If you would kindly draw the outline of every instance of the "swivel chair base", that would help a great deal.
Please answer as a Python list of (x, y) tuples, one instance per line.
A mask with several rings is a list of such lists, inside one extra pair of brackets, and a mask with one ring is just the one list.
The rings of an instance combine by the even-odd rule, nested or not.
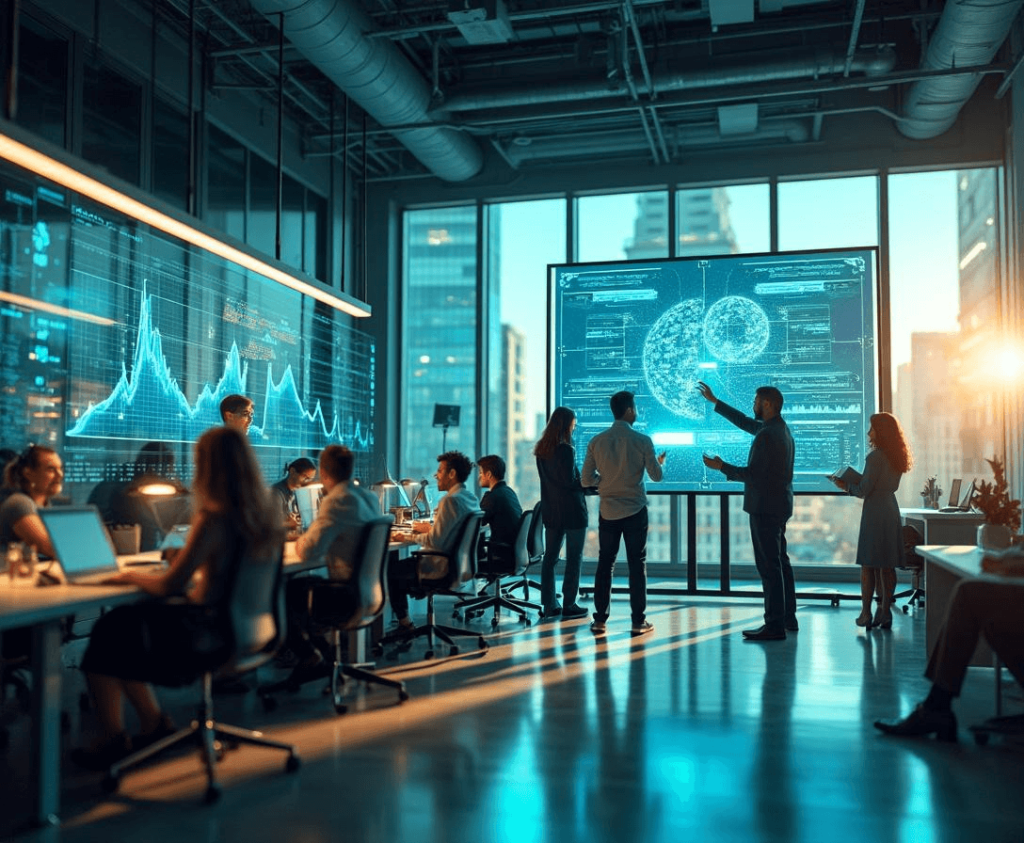
[(156, 756), (165, 750), (182, 743), (194, 741), (199, 745), (207, 776), (207, 787), (204, 797), (205, 804), (211, 804), (219, 799), (220, 791), (215, 772), (216, 763), (223, 755), (224, 748), (222, 739), (226, 738), (230, 743), (241, 743), (286, 751), (288, 755), (285, 767), (286, 772), (293, 772), (299, 769), (301, 761), (294, 746), (265, 738), (261, 732), (220, 723), (212, 718), (212, 675), (208, 673), (202, 677), (203, 697), (196, 717), (191, 724), (137, 752), (131, 754), (110, 767), (102, 783), (104, 791), (108, 793), (116, 792), (124, 772)]
[(539, 617), (542, 613), (542, 608), (539, 604), (512, 598), (507, 595), (508, 589), (502, 590), (500, 578), (494, 580), (494, 595), (484, 595), (473, 598), (469, 598), (456, 604), (453, 610), (453, 618), (459, 620), (462, 612), (469, 619), (483, 615), (486, 609), (493, 607), (493, 615), (490, 626), (497, 628), (499, 621), (502, 607), (519, 616), (520, 621), (527, 626), (532, 625), (526, 611), (537, 611)]
[(434, 640), (435, 636), (449, 646), (449, 655), (456, 655), (461, 651), (453, 639), (457, 637), (477, 637), (479, 650), (488, 650), (488, 644), (483, 636), (471, 630), (436, 624), (433, 600), (434, 595), (430, 592), (427, 596), (427, 616), (426, 623), (411, 630), (400, 630), (383, 637), (374, 647), (374, 654), (381, 655), (388, 644), (406, 644), (419, 637), (426, 637), (429, 645), (424, 657), (428, 659), (434, 658)]

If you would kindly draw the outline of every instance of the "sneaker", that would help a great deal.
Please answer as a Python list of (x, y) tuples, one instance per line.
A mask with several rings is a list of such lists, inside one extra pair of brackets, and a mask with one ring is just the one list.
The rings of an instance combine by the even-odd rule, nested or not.
[(542, 610), (542, 619), (548, 619), (560, 617), (563, 615), (562, 608), (557, 604), (550, 608), (546, 608)]
[(633, 625), (631, 631), (633, 635), (641, 635), (651, 633), (654, 631), (654, 625), (647, 621), (641, 622), (643, 623)]
[(584, 617), (588, 614), (588, 610), (575, 604), (573, 604), (561, 610), (561, 616), (565, 619), (575, 619)]
[(591, 622), (590, 628), (593, 633), (597, 635), (601, 635), (605, 634), (606, 630), (606, 625), (604, 620), (595, 620)]

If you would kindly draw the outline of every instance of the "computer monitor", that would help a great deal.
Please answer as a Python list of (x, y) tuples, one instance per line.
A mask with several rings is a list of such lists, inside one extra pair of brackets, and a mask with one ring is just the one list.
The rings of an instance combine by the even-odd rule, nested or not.
[(314, 483), (294, 489), (298, 509), (301, 521), (301, 528), (304, 532), (311, 526), (318, 513), (321, 500), (323, 496), (323, 485), (319, 483)]
[(953, 478), (951, 482), (947, 506), (952, 507), (956, 507), (960, 506), (960, 491), (962, 483), (962, 478)]

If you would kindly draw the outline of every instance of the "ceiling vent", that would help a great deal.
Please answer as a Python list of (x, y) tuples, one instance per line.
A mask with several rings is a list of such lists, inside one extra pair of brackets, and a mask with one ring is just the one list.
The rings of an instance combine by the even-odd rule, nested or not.
[(456, 26), (469, 45), (480, 45), (506, 43), (512, 40), (513, 32), (504, 0), (451, 0), (447, 16), (449, 21)]
[(709, 0), (709, 10), (712, 27), (753, 22), (754, 18), (754, 0)]

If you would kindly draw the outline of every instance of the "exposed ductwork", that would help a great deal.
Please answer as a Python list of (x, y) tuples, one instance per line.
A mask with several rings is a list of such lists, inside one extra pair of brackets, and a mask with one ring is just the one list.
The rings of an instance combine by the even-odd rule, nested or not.
[[(947, 0), (943, 13), (933, 33), (921, 69), (937, 70), (984, 65), (991, 61), (1006, 38), (1022, 4), (1022, 0)], [(897, 124), (900, 131), (910, 139), (927, 139), (940, 135), (953, 125), (961, 109), (976, 89), (981, 79), (981, 74), (967, 73), (962, 75), (938, 77), (916, 82), (909, 89), (903, 118)]]
[(367, 38), (372, 26), (352, 0), (250, 0), (252, 6), (277, 25), (284, 15), (284, 32), (291, 44), (363, 109), (384, 127), (424, 124), (422, 128), (397, 128), (393, 134), (411, 153), (440, 179), (456, 182), (472, 178), (482, 169), (483, 155), (476, 141), (455, 129), (430, 125), (427, 113), (431, 93), (420, 75), (388, 40)]
[[(781, 58), (777, 55), (752, 57), (728, 66), (695, 68), (652, 76), (654, 87), (658, 94), (749, 84), (753, 85), (771, 81), (842, 76), (848, 60), (845, 54), (806, 49)], [(485, 110), (620, 97), (625, 93), (625, 89), (611, 89), (604, 80), (592, 82), (540, 84), (521, 89), (503, 90), (488, 89), (452, 92), (443, 103), (430, 112), (434, 116), (465, 111)], [(851, 72), (871, 76), (884, 76), (896, 66), (896, 55), (891, 49), (858, 51), (850, 60)]]

